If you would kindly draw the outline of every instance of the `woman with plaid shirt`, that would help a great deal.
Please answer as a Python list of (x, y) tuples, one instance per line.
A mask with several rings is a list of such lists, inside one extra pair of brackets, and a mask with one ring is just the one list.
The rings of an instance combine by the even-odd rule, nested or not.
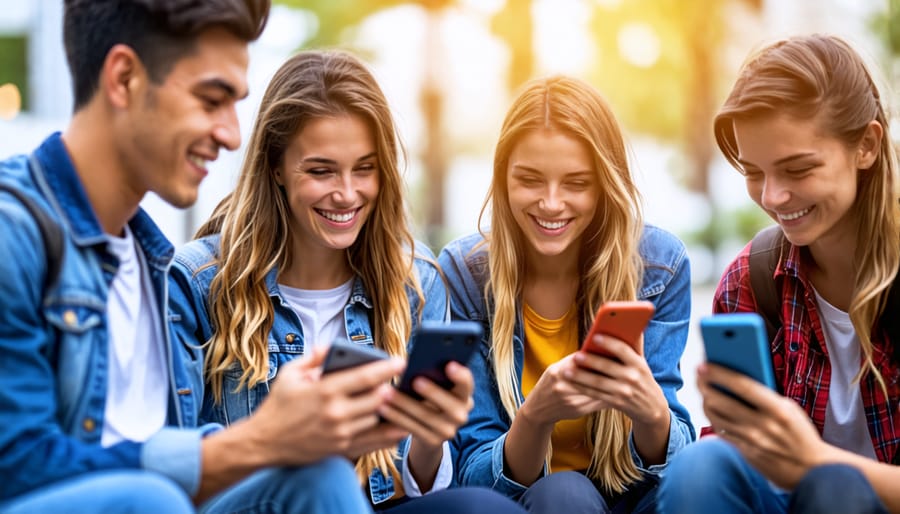
[[(777, 310), (782, 324), (771, 344), (778, 394), (742, 375), (708, 363), (698, 369), (698, 386), (704, 398), (704, 410), (717, 434), (683, 450), (673, 461), (659, 491), (659, 508), (662, 513), (735, 512), (883, 512), (900, 510), (900, 468), (893, 466), (900, 446), (900, 367), (884, 324), (893, 315), (883, 312), (900, 262), (900, 213), (896, 160), (880, 95), (860, 56), (846, 42), (834, 37), (817, 35), (791, 38), (765, 48), (745, 63), (734, 88), (715, 119), (715, 138), (724, 155), (745, 178), (749, 195), (781, 228), (786, 242), (773, 277), (782, 302)], [(726, 270), (715, 294), (713, 312), (763, 311), (754, 300), (749, 267), (750, 244)], [(724, 384), (747, 404), (721, 393), (712, 384)]]

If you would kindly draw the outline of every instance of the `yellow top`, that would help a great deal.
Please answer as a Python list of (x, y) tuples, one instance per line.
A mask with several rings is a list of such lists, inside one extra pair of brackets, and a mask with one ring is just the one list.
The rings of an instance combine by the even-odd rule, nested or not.
[[(546, 368), (579, 349), (577, 318), (574, 306), (560, 319), (550, 320), (541, 317), (526, 304), (523, 310), (525, 337), (524, 362), (522, 378), (522, 393), (527, 397)], [(590, 445), (587, 438), (586, 429), (587, 417), (581, 417), (576, 419), (562, 420), (556, 423), (551, 437), (552, 447), (551, 472), (571, 470), (585, 471), (590, 463)]]

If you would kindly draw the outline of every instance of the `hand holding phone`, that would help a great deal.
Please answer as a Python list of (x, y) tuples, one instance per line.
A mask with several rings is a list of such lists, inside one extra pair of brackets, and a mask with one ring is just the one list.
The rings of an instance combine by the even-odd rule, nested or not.
[(600, 306), (589, 331), (582, 344), (582, 351), (612, 357), (610, 353), (594, 341), (594, 336), (598, 334), (611, 336), (621, 340), (630, 345), (639, 353), (641, 337), (647, 325), (655, 313), (655, 308), (652, 302), (646, 301), (609, 301)]
[[(707, 361), (744, 374), (765, 385), (771, 389), (776, 390), (770, 347), (764, 321), (758, 314), (750, 312), (711, 315), (701, 319), (700, 325)], [(735, 395), (723, 384), (715, 384), (720, 390), (746, 404), (747, 402)]]
[(426, 377), (445, 389), (450, 390), (455, 385), (445, 375), (445, 367), (451, 360), (466, 366), (481, 340), (482, 329), (480, 324), (476, 322), (455, 320), (448, 323), (429, 321), (423, 321), (413, 336), (413, 347), (408, 359), (407, 367), (397, 387), (400, 391), (421, 401), (421, 396), (412, 389), (412, 381), (419, 376)]

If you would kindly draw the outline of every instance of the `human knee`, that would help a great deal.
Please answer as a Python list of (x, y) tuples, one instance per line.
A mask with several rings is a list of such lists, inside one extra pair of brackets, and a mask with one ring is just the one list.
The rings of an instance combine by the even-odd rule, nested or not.
[(705, 482), (719, 478), (724, 474), (738, 471), (744, 464), (742, 456), (732, 445), (718, 438), (700, 440), (693, 444), (686, 446), (677, 453), (665, 471), (663, 482), (671, 485), (686, 482), (694, 483), (700, 481)]
[(791, 511), (800, 514), (836, 514), (850, 511), (863, 513), (884, 512), (882, 504), (869, 483), (862, 473), (851, 466), (834, 464), (816, 467), (809, 471), (798, 484), (791, 497)]
[(119, 512), (125, 512), (131, 514), (154, 514), (162, 512), (177, 514), (184, 513), (193, 513), (194, 509), (190, 499), (185, 491), (172, 481), (162, 476), (152, 472), (141, 471), (137, 472), (120, 473), (107, 480), (108, 490), (112, 496), (106, 499), (107, 505)]
[(581, 473), (573, 471), (567, 471), (550, 474), (536, 481), (524, 494), (520, 502), (530, 512), (605, 512), (607, 509), (605, 501), (591, 481)]

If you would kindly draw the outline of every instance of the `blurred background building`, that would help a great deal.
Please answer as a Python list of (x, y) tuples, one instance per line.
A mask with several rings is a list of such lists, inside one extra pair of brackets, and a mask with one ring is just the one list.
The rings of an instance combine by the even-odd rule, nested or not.
[[(695, 285), (693, 310), (695, 319), (709, 313), (712, 290), (725, 265), (768, 219), (748, 200), (741, 177), (720, 157), (711, 133), (711, 119), (733, 82), (738, 67), (751, 50), (785, 35), (814, 32), (840, 34), (867, 57), (888, 92), (898, 79), (895, 62), (900, 54), (900, 0), (401, 0), (276, 0), (270, 22), (260, 40), (251, 46), (250, 97), (238, 106), (242, 132), (247, 140), (263, 90), (272, 74), (288, 55), (302, 47), (339, 47), (355, 51), (370, 64), (393, 108), (408, 154), (406, 171), (414, 233), (436, 251), (451, 238), (474, 230), (491, 175), (493, 147), (506, 107), (520, 84), (532, 77), (560, 73), (583, 77), (604, 92), (627, 131), (634, 173), (644, 195), (645, 220), (677, 233), (689, 246)], [(0, 89), (0, 157), (32, 150), (49, 132), (65, 128), (73, 100), (61, 40), (62, 4), (61, 0), (3, 1), (0, 10), (0, 85), (13, 83), (21, 98), (20, 110), (2, 108), (9, 89)], [(196, 206), (181, 212), (149, 195), (143, 203), (176, 245), (185, 242), (234, 184), (242, 158), (240, 151), (222, 154), (202, 186)], [(686, 384), (682, 397), (699, 426), (705, 423), (694, 385), (694, 369), (703, 356), (694, 322), (682, 366)], [(896, 105), (896, 96), (888, 93), (889, 109)]]

